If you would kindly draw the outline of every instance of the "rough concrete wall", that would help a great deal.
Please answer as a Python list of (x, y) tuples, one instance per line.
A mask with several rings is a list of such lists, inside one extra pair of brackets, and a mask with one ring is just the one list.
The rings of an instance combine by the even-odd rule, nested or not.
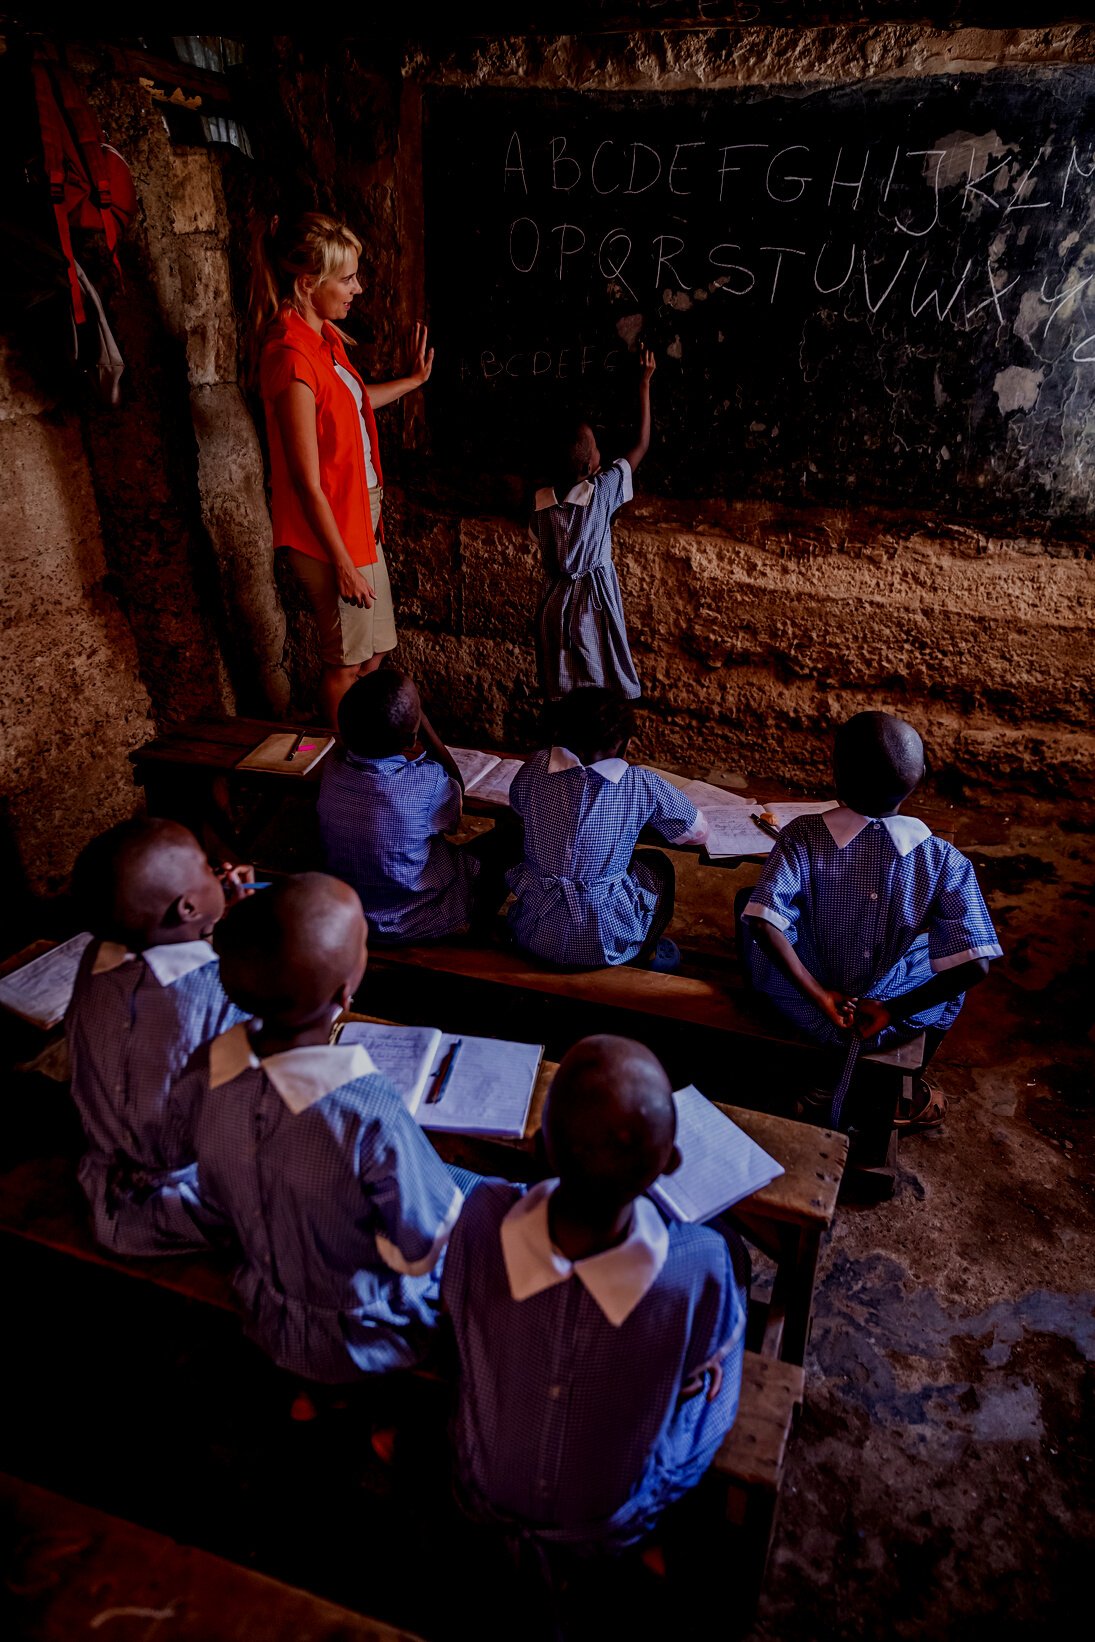
[(57, 889), (89, 836), (134, 812), (139, 800), (127, 754), (152, 732), (149, 699), (140, 679), (136, 646), (110, 585), (88, 461), (78, 419), (44, 393), (19, 357), (0, 341), (0, 727), (3, 798), (0, 846), (9, 883), (9, 911), (21, 888), (39, 894)]

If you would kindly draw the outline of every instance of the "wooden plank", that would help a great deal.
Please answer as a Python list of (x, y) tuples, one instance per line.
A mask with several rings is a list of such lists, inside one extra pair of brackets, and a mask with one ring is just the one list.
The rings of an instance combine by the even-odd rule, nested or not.
[(155, 1633), (176, 1642), (416, 1642), (411, 1634), (345, 1609), (316, 1596), (10, 1476), (0, 1475), (0, 1500), (8, 1533), (5, 1612), (15, 1621), (12, 1633), (34, 1642), (64, 1642), (97, 1633), (146, 1638)]
[(785, 1168), (785, 1173), (746, 1201), (750, 1211), (768, 1219), (803, 1225), (821, 1224), (827, 1228), (832, 1222), (849, 1149), (848, 1137), (835, 1131), (821, 1129), (787, 1118), (715, 1103), (724, 1113)]
[(0, 1231), (91, 1263), (155, 1282), (188, 1298), (232, 1312), (238, 1311), (229, 1266), (218, 1255), (183, 1255), (144, 1260), (127, 1259), (100, 1248), (94, 1241), (88, 1220), (87, 1204), (76, 1179), (75, 1160), (64, 1155), (26, 1160), (0, 1175)]
[(793, 1426), (796, 1410), (802, 1403), (804, 1392), (804, 1372), (801, 1367), (746, 1352), (744, 1359), (741, 1400), (737, 1419), (721, 1445), (713, 1463), (713, 1470), (725, 1480), (774, 1494), (778, 1492), (787, 1444)]
[[(539, 994), (682, 1021), (687, 1024), (810, 1052), (814, 1045), (777, 1034), (750, 1012), (748, 996), (731, 992), (712, 981), (694, 976), (668, 975), (628, 965), (572, 973), (551, 968), (516, 952), (462, 942), (379, 948), (370, 958), (375, 967), (411, 967), (417, 970), (520, 989)], [(886, 1066), (905, 1066), (910, 1057), (923, 1056), (923, 1037), (902, 1048), (863, 1055), (863, 1061)]]

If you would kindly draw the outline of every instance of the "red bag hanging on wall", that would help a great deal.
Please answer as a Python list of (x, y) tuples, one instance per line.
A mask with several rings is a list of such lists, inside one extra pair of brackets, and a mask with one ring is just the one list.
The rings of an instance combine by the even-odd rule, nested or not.
[(72, 228), (103, 232), (120, 276), (117, 243), (136, 211), (137, 200), (129, 168), (119, 153), (103, 141), (102, 133), (87, 102), (52, 45), (42, 44), (36, 50), (32, 66), (46, 172), (61, 245), (67, 263), (74, 319), (79, 324), (85, 322), (85, 309), (72, 243)]

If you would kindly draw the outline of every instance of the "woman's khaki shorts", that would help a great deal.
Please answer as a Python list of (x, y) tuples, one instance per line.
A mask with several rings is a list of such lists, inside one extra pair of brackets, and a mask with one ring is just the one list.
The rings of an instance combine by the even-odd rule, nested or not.
[[(373, 655), (395, 649), (397, 638), (389, 577), (379, 536), (376, 542), (377, 562), (359, 569), (374, 594), (374, 602), (368, 610), (348, 603), (339, 596), (336, 573), (329, 561), (315, 559), (295, 549), (289, 549), (289, 562), (304, 588), (313, 609), (319, 632), (321, 660), (327, 666), (353, 666), (369, 660)], [(369, 490), (374, 534), (380, 519), (382, 491)]]

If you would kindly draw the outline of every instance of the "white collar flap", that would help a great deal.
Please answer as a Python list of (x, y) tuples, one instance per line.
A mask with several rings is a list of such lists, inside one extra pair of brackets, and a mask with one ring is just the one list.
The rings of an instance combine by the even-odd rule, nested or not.
[(128, 961), (143, 959), (153, 976), (161, 986), (168, 986), (196, 969), (216, 960), (216, 954), (210, 944), (203, 940), (167, 944), (151, 947), (138, 954), (132, 953), (118, 943), (104, 940), (100, 943), (91, 972), (96, 975), (112, 971)]
[[(909, 854), (931, 835), (930, 829), (919, 819), (898, 814), (879, 818), (899, 855), (903, 857)], [(844, 849), (875, 819), (860, 814), (842, 805), (823, 813), (822, 817), (838, 849)]]
[[(584, 507), (588, 506), (594, 492), (594, 486), (587, 478), (579, 481), (564, 495), (563, 503)], [(534, 511), (538, 512), (551, 507), (561, 505), (555, 491), (550, 487), (544, 487), (537, 490), (534, 497)]]
[(201, 940), (152, 947), (147, 949), (141, 954), (152, 973), (162, 986), (168, 986), (198, 968), (216, 961), (216, 954), (209, 942)]
[(376, 1073), (377, 1067), (362, 1045), (327, 1045), (301, 1047), (264, 1058), (260, 1065), (290, 1111), (296, 1116), (336, 1089), (357, 1079)]
[[(588, 767), (613, 784), (618, 784), (629, 767), (625, 760), (618, 758), (610, 758), (595, 762)], [(552, 747), (548, 764), (548, 773), (558, 773), (573, 768), (584, 768), (580, 760), (565, 747)]]
[(512, 1298), (518, 1303), (574, 1276), (581, 1282), (608, 1321), (618, 1328), (642, 1300), (660, 1274), (668, 1254), (669, 1231), (652, 1202), (642, 1196), (634, 1202), (632, 1225), (626, 1239), (614, 1249), (571, 1263), (551, 1244), (547, 1206), (559, 1182), (551, 1179), (535, 1185), (516, 1202), (504, 1218), (500, 1230), (503, 1255)]

